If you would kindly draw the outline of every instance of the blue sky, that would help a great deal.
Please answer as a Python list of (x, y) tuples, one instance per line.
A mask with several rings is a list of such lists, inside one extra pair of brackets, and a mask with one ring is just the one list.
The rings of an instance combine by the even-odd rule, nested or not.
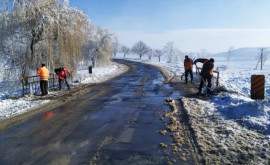
[[(270, 29), (270, 0), (70, 0), (70, 5), (84, 11), (95, 25), (108, 28), (112, 31), (119, 33), (120, 41), (126, 42), (121, 33), (138, 33), (138, 35), (142, 35), (141, 39), (144, 40), (145, 35), (153, 34), (158, 35), (173, 31), (183, 31), (191, 29), (195, 30), (208, 29), (253, 29), (257, 32), (260, 29)], [(205, 32), (198, 35), (207, 35)], [(252, 44), (256, 47), (261, 45)], [(204, 48), (195, 48), (199, 50)], [(170, 40), (178, 43), (178, 41)], [(161, 38), (160, 41), (164, 41)]]

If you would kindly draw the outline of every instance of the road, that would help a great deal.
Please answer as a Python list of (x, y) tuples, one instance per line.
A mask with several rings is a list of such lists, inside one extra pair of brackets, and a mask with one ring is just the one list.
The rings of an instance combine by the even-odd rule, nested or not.
[(108, 82), (96, 85), (91, 91), (79, 99), (73, 100), (63, 105), (36, 115), (24, 122), (8, 129), (0, 133), (0, 165), (25, 164), (36, 164), (40, 165), (47, 164), (116, 164), (114, 165), (127, 164), (194, 164), (194, 158), (189, 155), (185, 160), (181, 159), (168, 148), (160, 146), (160, 143), (169, 144), (173, 143), (170, 135), (163, 136), (158, 131), (165, 129), (166, 121), (161, 121), (160, 119), (165, 110), (170, 112), (170, 108), (164, 104), (164, 100), (171, 97), (176, 98), (180, 96), (180, 93), (174, 90), (172, 86), (163, 82), (163, 77), (157, 69), (151, 66), (140, 63), (124, 61), (119, 60), (119, 62), (126, 63), (131, 69), (126, 73)]

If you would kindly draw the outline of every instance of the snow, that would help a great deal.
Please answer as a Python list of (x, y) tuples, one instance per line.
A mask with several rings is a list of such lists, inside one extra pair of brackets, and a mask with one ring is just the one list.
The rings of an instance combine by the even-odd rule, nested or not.
[(24, 112), (28, 109), (32, 107), (37, 106), (41, 104), (49, 102), (47, 101), (49, 100), (37, 101), (32, 101), (31, 99), (27, 98), (19, 98), (21, 99), (11, 100), (13, 99), (0, 100), (0, 119), (6, 118), (16, 114), (19, 114)]
[[(127, 67), (124, 65), (116, 63), (112, 63), (112, 64), (108, 66), (103, 68), (97, 67), (98, 68), (93, 68), (92, 72), (94, 73), (90, 74), (89, 74), (88, 70), (83, 70), (77, 71), (77, 75), (75, 78), (75, 82), (77, 83), (72, 83), (72, 85), (88, 84), (99, 83), (105, 81), (126, 71)], [(43, 100), (33, 101), (33, 99), (37, 96), (30, 96), (32, 95), (24, 97), (17, 99), (3, 99), (3, 97), (0, 101), (0, 119), (2, 119), (15, 115), (22, 113), (26, 111), (30, 108), (49, 102), (49, 100)], [(4, 91), (5, 88), (3, 87), (1, 92), (1, 96), (4, 92), (6, 94), (4, 95), (9, 95), (20, 92), (22, 92), (18, 90), (14, 91)], [(57, 95), (57, 92), (53, 91), (49, 91), (49, 95)]]
[(270, 138), (248, 128), (244, 127), (235, 120), (231, 119), (224, 118), (224, 116), (220, 115), (218, 106), (217, 108), (215, 103), (210, 102), (212, 101), (206, 101), (193, 98), (182, 98), (181, 100), (189, 117), (189, 122), (192, 129), (194, 130), (198, 145), (207, 164), (267, 164), (270, 160), (270, 153), (269, 142)]
[[(270, 160), (270, 80), (270, 60), (266, 61), (262, 71), (258, 62), (258, 56), (261, 51), (257, 48), (244, 48), (232, 51), (232, 55), (229, 63), (226, 58), (227, 52), (209, 56), (215, 59), (215, 70), (218, 70), (220, 75), (220, 84), (226, 88), (229, 92), (223, 92), (219, 94), (203, 100), (195, 98), (188, 98), (182, 97), (181, 99), (189, 117), (190, 124), (194, 132), (200, 148), (207, 164), (269, 164)], [(250, 98), (251, 84), (251, 75), (265, 75), (265, 100), (254, 100)], [(183, 63), (176, 64), (161, 62), (151, 62), (145, 58), (141, 61), (143, 62), (158, 66), (166, 70), (170, 76), (169, 80), (173, 80), (174, 77), (180, 77), (184, 72)], [(257, 69), (254, 68), (258, 65)]]
[[(270, 77), (270, 60), (266, 61), (261, 71), (259, 67), (256, 70), (255, 68), (258, 62), (257, 58), (261, 51), (257, 48), (242, 48), (237, 50), (232, 51), (231, 58), (229, 64), (226, 58), (227, 53), (221, 53), (209, 56), (208, 58), (214, 57), (215, 61), (215, 70), (218, 70), (220, 75), (220, 84), (230, 91), (235, 92), (239, 94), (228, 93), (224, 93), (213, 97), (208, 101), (216, 107), (218, 113), (223, 116), (224, 119), (231, 119), (235, 121), (241, 120), (241, 124), (245, 125), (248, 128), (256, 130), (261, 132), (268, 136), (270, 136)], [(251, 82), (251, 75), (265, 75), (265, 100), (253, 100), (250, 98)], [(171, 79), (175, 77), (180, 77), (184, 72), (183, 64), (177, 64), (161, 62), (152, 62), (145, 59), (144, 58), (143, 62), (158, 66), (164, 68), (168, 71), (171, 76)], [(198, 81), (198, 77), (195, 77), (195, 81)], [(202, 66), (199, 63), (198, 66)], [(192, 70), (195, 72), (195, 69)]]
[(93, 72), (90, 76), (88, 70), (82, 70), (77, 73), (77, 77), (76, 77), (80, 83), (86, 84), (91, 83), (98, 83), (111, 78), (118, 75), (118, 74), (123, 72), (126, 71), (126, 67), (125, 67), (122, 65), (114, 63), (114, 64), (108, 67), (102, 68), (93, 68), (92, 71)]
[[(270, 97), (270, 64), (268, 60), (263, 67), (263, 70), (258, 69), (256, 70), (254, 69), (257, 63), (257, 60), (251, 58), (251, 60), (243, 60), (248, 59), (240, 53), (237, 57), (239, 60), (233, 58), (229, 64), (228, 69), (220, 71), (220, 80), (221, 84), (225, 86), (229, 91), (235, 91), (239, 93), (238, 95), (234, 94), (229, 94), (225, 93), (214, 97), (211, 100), (215, 105), (220, 113), (224, 116), (224, 118), (236, 120), (241, 119), (243, 123), (246, 127), (254, 129), (262, 132), (267, 135), (270, 135), (270, 103), (269, 105)], [(251, 75), (265, 75), (265, 100), (254, 100), (250, 99), (251, 83)], [(216, 67), (224, 65), (228, 62), (220, 60), (219, 62), (216, 62)]]
[[(202, 100), (195, 98), (181, 98), (190, 119), (191, 126), (195, 131), (196, 137), (198, 140), (198, 144), (205, 153), (206, 161), (210, 164), (216, 161), (222, 164), (233, 164), (237, 163), (248, 164), (264, 164), (270, 160), (270, 153), (269, 149), (270, 141), (270, 80), (270, 61), (266, 62), (262, 70), (259, 69), (255, 70), (258, 60), (256, 60), (257, 54), (253, 57), (247, 56), (248, 52), (256, 48), (235, 50), (229, 64), (226, 60), (225, 53), (210, 56), (215, 58), (215, 69), (220, 71), (220, 84), (226, 88), (229, 92), (224, 92), (206, 99)], [(87, 70), (78, 71), (76, 79), (78, 81), (72, 85), (78, 85), (82, 83), (98, 83), (124, 72), (127, 68), (120, 64), (115, 63), (105, 68), (93, 68), (93, 74), (89, 75)], [(22, 113), (30, 107), (47, 102), (47, 100), (37, 101), (32, 101), (28, 97), (15, 100), (8, 99), (0, 101), (0, 118), (4, 118), (15, 114)], [(253, 74), (260, 75), (265, 75), (265, 100), (252, 100), (250, 97), (251, 77)], [(172, 78), (181, 76), (184, 71), (183, 64), (176, 64), (153, 61), (155, 62), (148, 61), (145, 56), (142, 60), (136, 60), (161, 67), (166, 69)], [(240, 159), (236, 158), (239, 153), (243, 154)], [(129, 56), (130, 60), (133, 57)]]

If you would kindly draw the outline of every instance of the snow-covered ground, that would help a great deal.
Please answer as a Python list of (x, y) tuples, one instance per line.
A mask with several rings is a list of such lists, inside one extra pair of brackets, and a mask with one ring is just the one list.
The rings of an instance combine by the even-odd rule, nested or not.
[[(242, 122), (234, 119), (228, 119), (220, 114), (220, 110), (216, 103), (211, 101), (206, 101), (198, 99), (192, 98), (181, 98), (184, 107), (187, 114), (190, 126), (194, 131), (198, 147), (201, 151), (201, 154), (205, 161), (205, 164), (269, 164), (270, 160), (270, 140), (269, 136), (267, 136), (247, 127), (243, 127), (239, 122)], [(241, 108), (238, 109), (242, 112)], [(255, 108), (253, 111), (257, 111)]]
[[(220, 71), (220, 84), (230, 91), (235, 91), (238, 93), (227, 93), (225, 92), (211, 97), (206, 100), (192, 99), (182, 99), (188, 102), (187, 106), (193, 104), (200, 108), (200, 112), (202, 116), (208, 116), (210, 121), (211, 116), (217, 116), (220, 118), (220, 122), (224, 124), (222, 127), (226, 127), (227, 130), (235, 135), (240, 136), (238, 131), (236, 129), (244, 128), (239, 132), (243, 131), (249, 135), (251, 134), (256, 134), (257, 140), (253, 140), (256, 144), (258, 148), (264, 146), (267, 141), (269, 146), (270, 132), (270, 78), (270, 61), (266, 62), (262, 70), (259, 69), (255, 70), (257, 63), (256, 56), (247, 58), (240, 51), (236, 56), (231, 58), (229, 65), (225, 58), (217, 55), (212, 55), (215, 59), (215, 69)], [(88, 74), (88, 70), (79, 71), (76, 78), (77, 82), (72, 85), (77, 85), (81, 83), (97, 83), (108, 79), (125, 71), (126, 68), (121, 65), (114, 63), (113, 65), (105, 68), (94, 68), (92, 76)], [(46, 100), (42, 101), (30, 101), (32, 97), (26, 97), (18, 100), (13, 100), (9, 99), (0, 101), (0, 118), (4, 118), (24, 111), (31, 107), (47, 102)], [(261, 74), (265, 75), (265, 100), (254, 100), (250, 99), (251, 75), (254, 74)], [(184, 71), (183, 64), (173, 64), (154, 62), (150, 62), (146, 59), (142, 59), (143, 62), (159, 66), (166, 69), (171, 73), (171, 77), (180, 77)], [(211, 131), (212, 128), (204, 131)], [(236, 142), (240, 139), (233, 141)], [(217, 135), (216, 133), (213, 137)]]
[[(220, 71), (220, 84), (230, 91), (235, 91), (235, 93), (224, 92), (206, 99), (202, 100), (194, 98), (181, 98), (189, 117), (191, 127), (194, 129), (196, 138), (206, 160), (210, 164), (214, 163), (229, 164), (241, 163), (244, 164), (267, 164), (270, 160), (270, 96), (270, 60), (265, 63), (263, 70), (258, 69), (254, 69), (257, 64), (257, 60), (253, 57), (245, 58), (245, 54), (235, 51), (236, 56), (231, 58), (229, 64), (225, 58), (218, 55), (212, 55), (215, 59), (215, 69)], [(99, 83), (124, 72), (127, 68), (120, 64), (112, 63), (114, 64), (105, 68), (94, 68), (92, 76), (88, 74), (88, 70), (78, 71), (76, 81), (73, 85), (78, 85), (82, 83)], [(40, 101), (31, 101), (31, 96), (14, 100), (8, 99), (4, 100), (0, 100), (0, 119), (16, 114), (21, 113), (31, 107), (47, 102), (46, 100)], [(265, 75), (265, 100), (250, 100), (251, 74), (261, 74)], [(161, 67), (167, 70), (172, 77), (180, 77), (184, 71), (183, 64), (173, 64), (154, 62), (150, 62), (145, 58), (141, 60), (136, 59), (136, 61), (140, 61)], [(128, 59), (134, 60), (133, 57)]]
[(77, 73), (76, 79), (81, 83), (85, 84), (92, 83), (99, 83), (103, 81), (105, 81), (120, 74), (121, 73), (125, 72), (128, 69), (125, 66), (117, 63), (113, 63), (113, 65), (103, 68), (93, 68), (92, 72), (93, 72), (90, 76), (88, 70), (82, 70), (78, 72)]
[[(232, 54), (229, 64), (226, 58), (226, 53), (209, 56), (209, 58), (214, 57), (215, 61), (215, 70), (218, 70), (220, 75), (220, 85), (225, 87), (227, 90), (236, 92), (239, 94), (225, 93), (221, 94), (211, 97), (211, 99), (207, 101), (210, 102), (216, 107), (218, 113), (223, 116), (223, 118), (230, 120), (237, 121), (241, 120), (241, 124), (243, 124), (248, 128), (258, 130), (266, 135), (270, 136), (270, 60), (266, 61), (261, 71), (259, 66), (256, 70), (255, 68), (258, 62), (257, 55), (258, 49), (254, 48), (245, 48), (243, 49), (235, 50)], [(254, 100), (250, 99), (251, 81), (251, 75), (265, 75), (265, 100)], [(153, 62), (149, 61), (145, 58), (143, 62), (158, 66), (164, 68), (170, 72), (172, 77), (180, 77), (184, 72), (183, 64), (170, 64), (163, 62)], [(196, 64), (200, 67), (203, 64)], [(195, 66), (193, 69), (195, 76)], [(139, 61), (136, 57), (135, 57), (136, 61)], [(251, 52), (249, 54), (246, 52)]]
[[(255, 70), (257, 62), (256, 60), (243, 60), (232, 60), (226, 70), (220, 70), (220, 80), (221, 84), (225, 86), (228, 90), (235, 91), (241, 94), (240, 95), (225, 93), (221, 95), (215, 96), (210, 100), (212, 101), (220, 113), (227, 119), (237, 120), (241, 119), (244, 125), (249, 128), (255, 129), (262, 132), (267, 135), (270, 135), (270, 63), (268, 60), (262, 70)], [(265, 100), (254, 100), (250, 99), (251, 83), (251, 75), (265, 75)], [(216, 66), (225, 66), (225, 61), (220, 60), (216, 62)]]
[[(224, 92), (203, 100), (195, 98), (188, 98), (182, 97), (181, 101), (189, 118), (189, 123), (194, 132), (199, 147), (206, 164), (269, 164), (270, 160), (270, 74), (270, 60), (267, 60), (261, 71), (259, 67), (255, 69), (258, 63), (257, 54), (258, 49), (254, 48), (252, 49), (242, 49), (234, 51), (229, 64), (225, 57), (226, 53), (209, 56), (215, 58), (215, 70), (219, 70), (220, 76), (220, 85), (224, 86), (227, 90), (235, 92)], [(254, 100), (250, 99), (251, 81), (251, 75), (265, 75), (265, 100)], [(144, 59), (143, 62), (152, 64), (166, 69), (171, 76), (171, 78), (176, 77), (180, 77), (184, 71), (183, 64), (173, 64), (153, 62)], [(252, 50), (253, 58), (251, 53), (247, 53)]]
[[(93, 68), (92, 72), (94, 73), (90, 74), (89, 74), (88, 70), (81, 70), (77, 72), (77, 76), (74, 79), (76, 83), (72, 83), (72, 85), (100, 83), (118, 75), (126, 71), (127, 67), (124, 65), (116, 63), (111, 63), (113, 64), (103, 68), (97, 67), (98, 68)], [(33, 101), (33, 96), (27, 96), (22, 98), (16, 99), (4, 99), (0, 100), (0, 119), (1, 119), (27, 111), (28, 109), (39, 105), (45, 103), (49, 102), (49, 100), (39, 100)], [(6, 94), (4, 95), (13, 94), (17, 92), (21, 93), (20, 89), (15, 91), (7, 90), (5, 92), (4, 88), (2, 88), (1, 95)], [(57, 91), (49, 91), (49, 94), (57, 95)]]

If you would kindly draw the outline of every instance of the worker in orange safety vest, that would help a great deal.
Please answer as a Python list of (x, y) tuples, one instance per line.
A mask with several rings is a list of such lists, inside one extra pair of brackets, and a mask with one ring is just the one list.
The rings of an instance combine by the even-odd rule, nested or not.
[(211, 94), (211, 81), (213, 74), (214, 63), (214, 59), (213, 58), (209, 59), (205, 59), (199, 58), (194, 61), (195, 66), (197, 62), (199, 62), (203, 63), (202, 69), (200, 74), (201, 76), (200, 84), (199, 88), (198, 95), (201, 95), (203, 85), (206, 84), (206, 80), (208, 84), (207, 87), (207, 94)]
[(37, 68), (37, 73), (40, 77), (40, 85), (42, 96), (44, 96), (48, 94), (48, 84), (49, 74), (49, 70), (47, 69), (45, 64), (42, 64), (42, 67), (38, 69)]
[(188, 74), (190, 74), (191, 82), (193, 82), (193, 73), (192, 68), (193, 70), (193, 61), (194, 60), (190, 59), (186, 54), (184, 62), (185, 76), (185, 81), (187, 84), (188, 78)]
[(71, 74), (68, 69), (64, 68), (60, 67), (62, 68), (59, 68), (55, 69), (55, 73), (56, 73), (59, 79), (59, 88), (61, 91), (62, 87), (62, 82), (65, 82), (68, 88), (69, 91), (70, 89), (70, 87), (67, 80), (67, 75), (68, 73), (68, 77), (72, 75)]

